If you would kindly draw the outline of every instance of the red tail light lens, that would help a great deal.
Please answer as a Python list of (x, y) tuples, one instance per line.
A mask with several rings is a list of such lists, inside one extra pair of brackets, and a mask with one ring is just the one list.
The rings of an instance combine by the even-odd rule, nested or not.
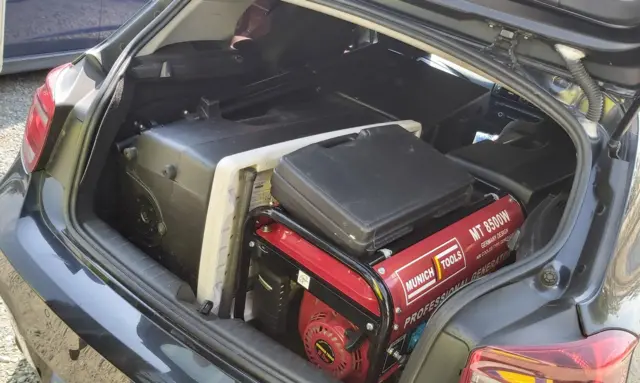
[(57, 79), (62, 70), (68, 67), (69, 63), (51, 70), (45, 79), (45, 83), (37, 89), (34, 95), (32, 104), (27, 117), (23, 142), (21, 153), (23, 164), (28, 172), (35, 170), (43, 151), (51, 125), (52, 120), (54, 115), (55, 105), (53, 90)]
[(462, 374), (461, 383), (601, 383), (622, 383), (626, 382), (630, 358), (637, 341), (634, 336), (626, 332), (616, 330), (603, 332), (579, 341), (548, 346), (516, 347), (485, 347), (473, 351), (467, 365)]

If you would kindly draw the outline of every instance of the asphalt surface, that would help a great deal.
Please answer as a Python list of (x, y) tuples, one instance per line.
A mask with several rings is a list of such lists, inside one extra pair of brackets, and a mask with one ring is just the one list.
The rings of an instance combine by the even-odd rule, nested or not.
[(41, 1), (7, 0), (4, 41), (7, 54), (20, 56), (34, 51), (38, 53), (85, 49), (95, 44), (128, 19), (148, 1), (146, 0), (53, 0)]
[[(0, 76), (0, 179), (14, 161), (21, 145), (25, 120), (35, 89), (42, 84), (45, 75), (43, 71), (24, 75)], [(0, 383), (30, 383), (39, 381), (37, 376), (15, 345), (14, 338), (5, 304), (0, 300)], [(640, 351), (636, 351), (632, 359), (632, 363), (628, 383), (640, 383)]]

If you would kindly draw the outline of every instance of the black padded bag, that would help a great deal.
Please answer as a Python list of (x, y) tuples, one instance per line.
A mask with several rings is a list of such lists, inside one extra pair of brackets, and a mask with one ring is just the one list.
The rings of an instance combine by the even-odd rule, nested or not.
[(272, 179), (272, 194), (290, 214), (356, 256), (371, 253), (412, 230), (418, 221), (443, 215), (465, 204), (471, 195), (473, 179), (466, 171), (425, 142), (398, 125), (366, 129), (357, 134), (308, 146), (283, 157), (274, 172)]

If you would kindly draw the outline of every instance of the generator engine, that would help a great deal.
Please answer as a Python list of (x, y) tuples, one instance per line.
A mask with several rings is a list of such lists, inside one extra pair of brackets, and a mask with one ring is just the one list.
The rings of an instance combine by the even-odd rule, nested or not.
[[(307, 359), (339, 380), (351, 383), (386, 381), (401, 367), (416, 343), (428, 318), (447, 297), (470, 282), (499, 268), (509, 257), (508, 241), (524, 221), (524, 214), (519, 203), (511, 195), (478, 182), (462, 168), (404, 129), (385, 128), (362, 131), (359, 135), (306, 147), (283, 157), (271, 178), (272, 194), (280, 205), (252, 212), (244, 233), (251, 244), (238, 272), (240, 280), (236, 302), (243, 302), (248, 280), (248, 259), (252, 260), (258, 271), (254, 290), (254, 309), (262, 330), (276, 338), (290, 334), (295, 322)], [(243, 304), (235, 306), (235, 315), (242, 316)]]
[[(415, 332), (421, 332), (419, 327), (448, 296), (470, 282), (497, 269), (506, 261), (509, 255), (507, 241), (523, 222), (523, 214), (518, 203), (510, 196), (504, 196), (415, 244), (374, 264), (372, 268), (383, 280), (390, 292), (393, 303), (392, 330), (382, 371), (383, 379), (392, 374), (398, 366), (402, 356), (408, 353), (417, 340), (412, 338)], [(263, 240), (301, 266), (295, 277), (295, 282), (305, 289), (298, 317), (298, 329), (307, 357), (311, 362), (328, 371), (338, 379), (354, 383), (363, 382), (370, 363), (368, 359), (369, 342), (364, 336), (368, 326), (376, 321), (366, 322), (366, 316), (378, 317), (380, 313), (374, 292), (362, 278), (332, 257), (284, 226), (275, 223), (257, 233)], [(363, 330), (344, 316), (353, 311), (360, 306), (367, 315), (362, 315), (357, 322), (364, 323)], [(260, 270), (275, 269), (267, 265), (273, 258), (265, 254)], [(335, 296), (326, 289), (335, 291)]]

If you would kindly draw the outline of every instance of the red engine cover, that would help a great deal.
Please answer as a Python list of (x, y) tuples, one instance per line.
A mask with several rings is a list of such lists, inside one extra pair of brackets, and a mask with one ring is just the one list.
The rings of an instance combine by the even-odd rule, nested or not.
[(324, 303), (306, 291), (302, 300), (299, 317), (299, 330), (308, 359), (315, 365), (332, 374), (336, 379), (350, 383), (355, 383), (363, 381), (369, 368), (369, 363), (367, 358), (368, 346), (368, 341), (352, 352), (346, 351), (347, 340), (345, 334), (346, 330), (357, 328), (347, 320)]
[[(523, 222), (524, 216), (518, 203), (509, 196), (502, 198), (385, 260), (374, 267), (384, 279), (391, 293), (395, 308), (394, 329), (391, 342), (425, 320), (446, 297), (469, 282), (495, 270), (508, 256), (507, 241)], [(374, 314), (379, 314), (378, 304), (373, 293), (365, 281), (341, 263), (303, 239), (295, 233), (278, 224), (273, 224), (270, 232), (257, 231), (259, 235), (315, 274), (308, 283), (313, 283), (313, 278), (320, 278), (334, 286), (341, 292)]]

